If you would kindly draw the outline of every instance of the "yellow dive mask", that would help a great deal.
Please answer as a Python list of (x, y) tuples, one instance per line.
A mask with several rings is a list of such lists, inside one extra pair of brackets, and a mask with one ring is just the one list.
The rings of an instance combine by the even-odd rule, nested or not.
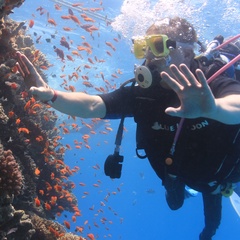
[(167, 35), (157, 34), (159, 35), (150, 35), (133, 37), (132, 39), (133, 43), (133, 49), (135, 57), (139, 59), (145, 58), (148, 51), (150, 50), (153, 55), (157, 58), (165, 57), (169, 55), (170, 51), (169, 48), (176, 48), (176, 42), (169, 39)]

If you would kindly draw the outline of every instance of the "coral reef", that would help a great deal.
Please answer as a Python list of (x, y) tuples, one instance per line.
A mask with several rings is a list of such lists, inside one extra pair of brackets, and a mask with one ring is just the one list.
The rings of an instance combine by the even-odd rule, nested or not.
[(16, 196), (20, 194), (23, 183), (23, 177), (18, 164), (12, 154), (12, 151), (10, 150), (5, 151), (4, 152), (3, 147), (0, 143), (0, 191), (2, 195), (3, 195), (7, 194), (11, 196), (12, 195)]
[(12, 9), (16, 7), (20, 7), (25, 0), (0, 0), (0, 18), (1, 18), (9, 14), (10, 13), (12, 13)]
[(0, 220), (0, 239), (16, 239), (20, 240), (37, 239), (45, 240), (66, 239), (85, 239), (72, 234), (66, 233), (65, 227), (57, 223), (52, 220), (64, 210), (73, 212), (76, 217), (81, 215), (77, 205), (77, 200), (71, 191), (75, 184), (67, 179), (76, 171), (71, 170), (64, 162), (64, 149), (59, 142), (59, 131), (55, 126), (57, 118), (56, 114), (47, 106), (35, 100), (28, 92), (29, 87), (19, 72), (16, 66), (16, 51), (20, 51), (26, 55), (33, 63), (47, 83), (46, 77), (40, 67), (49, 65), (44, 55), (36, 49), (30, 36), (26, 36), (25, 22), (15, 22), (7, 17), (14, 7), (19, 7), (24, 1), (11, 0), (7, 1), (0, 0), (0, 111)]
[[(12, 213), (10, 217), (5, 223), (6, 224), (1, 224), (0, 232), (0, 236), (2, 240), (14, 239), (23, 240), (34, 239), (31, 237), (33, 237), (35, 233), (35, 229), (33, 227), (33, 223), (32, 225), (31, 220), (27, 214), (22, 210), (14, 210), (14, 209), (11, 205), (7, 205), (12, 211), (11, 210)], [(3, 207), (0, 208), (3, 209)]]

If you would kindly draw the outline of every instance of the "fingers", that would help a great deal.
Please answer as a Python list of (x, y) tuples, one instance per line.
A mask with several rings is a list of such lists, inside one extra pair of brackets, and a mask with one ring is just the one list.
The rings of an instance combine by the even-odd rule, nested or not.
[(181, 109), (182, 111), (181, 107), (175, 108), (171, 107), (167, 107), (169, 108), (165, 109), (165, 113), (171, 116), (176, 117), (182, 117), (183, 115)]
[(171, 64), (170, 69), (177, 81), (184, 87), (188, 86), (189, 84), (189, 79), (188, 79), (190, 74), (188, 73), (186, 65), (182, 65), (182, 67), (185, 72), (180, 71), (183, 69), (180, 70), (180, 68), (177, 68), (176, 65), (172, 65)]
[(23, 77), (27, 77), (25, 76), (30, 75), (30, 72), (27, 65), (25, 64), (29, 62), (30, 61), (26, 58), (27, 57), (19, 52), (17, 52), (18, 61), (17, 66), (19, 71)]
[(190, 70), (185, 64), (181, 64), (180, 67), (179, 67), (182, 72), (190, 85), (194, 85), (199, 86), (201, 85), (198, 80)]
[(164, 81), (166, 82), (168, 86), (176, 92), (178, 92), (178, 91), (183, 89), (183, 86), (177, 81), (173, 78), (169, 76), (171, 75), (167, 74), (169, 73), (163, 72), (162, 71), (161, 76), (163, 80)]
[(16, 64), (18, 70), (24, 79), (26, 76), (19, 63), (18, 61)]
[(171, 65), (170, 68), (174, 78), (173, 78), (168, 74), (166, 72), (162, 72), (161, 75), (161, 76), (166, 83), (174, 90), (180, 90), (186, 87), (194, 86), (197, 87), (205, 86), (207, 85), (205, 76), (204, 75), (202, 72), (203, 71), (198, 72), (197, 79), (194, 75), (190, 70), (185, 64), (181, 64), (179, 67), (179, 68), (175, 65)]
[(206, 88), (207, 87), (208, 89), (209, 86), (206, 78), (203, 72), (199, 69), (197, 69), (196, 72), (197, 77), (199, 82), (202, 86), (202, 87)]
[(46, 99), (43, 97), (42, 98), (42, 94), (44, 97), (44, 90), (40, 88), (35, 87), (31, 87), (29, 90), (29, 91), (36, 99), (41, 101), (44, 100)]
[(38, 91), (39, 93), (39, 88), (35, 87), (31, 87), (29, 90), (33, 95), (37, 95)]

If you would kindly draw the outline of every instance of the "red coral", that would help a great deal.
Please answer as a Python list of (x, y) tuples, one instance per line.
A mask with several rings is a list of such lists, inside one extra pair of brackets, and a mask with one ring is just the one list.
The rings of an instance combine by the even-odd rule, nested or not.
[(13, 155), (11, 150), (4, 151), (2, 145), (0, 145), (0, 192), (2, 193), (6, 192), (5, 193), (17, 195), (21, 193), (21, 191), (23, 183), (23, 179), (22, 174), (20, 170), (19, 164), (16, 161)]

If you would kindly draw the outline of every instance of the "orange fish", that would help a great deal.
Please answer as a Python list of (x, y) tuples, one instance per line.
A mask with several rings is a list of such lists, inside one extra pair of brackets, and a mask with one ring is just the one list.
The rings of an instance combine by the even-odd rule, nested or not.
[(93, 25), (94, 26), (89, 27), (89, 30), (92, 31), (96, 31), (100, 28), (97, 28), (97, 27)]
[(50, 226), (49, 228), (48, 228), (51, 233), (54, 234), (55, 237), (58, 238), (60, 237), (60, 234), (61, 236), (63, 235), (59, 233), (59, 232), (54, 229), (54, 228)]
[(31, 133), (30, 132), (27, 128), (18, 128), (18, 132), (20, 133), (23, 132), (27, 134)]
[(50, 202), (52, 206), (56, 206), (55, 205), (57, 201), (57, 197), (55, 196), (51, 196), (51, 198)]
[(72, 53), (73, 55), (80, 56), (80, 53), (79, 55), (78, 51), (73, 50)]
[(21, 119), (19, 118), (17, 118), (15, 123), (18, 125), (21, 123)]
[(65, 220), (64, 222), (64, 226), (65, 225), (67, 229), (70, 229), (70, 223), (69, 222)]
[(36, 141), (40, 142), (43, 141), (43, 137), (39, 135), (40, 136), (36, 137)]
[(34, 20), (31, 19), (29, 22), (29, 25), (28, 25), (31, 29), (34, 25)]
[(75, 222), (76, 222), (76, 216), (72, 216), (72, 221)]
[(63, 208), (65, 207), (63, 207), (59, 205), (58, 204), (58, 209), (62, 211), (66, 210)]
[(8, 117), (11, 118), (16, 114), (12, 111), (9, 111), (8, 113)]
[(86, 65), (85, 63), (84, 68), (90, 69), (92, 67), (90, 66), (87, 64)]
[(70, 133), (68, 129), (65, 127), (63, 129), (64, 134), (66, 134)]
[(114, 52), (116, 49), (113, 45), (112, 43), (106, 41), (105, 44), (111, 48), (112, 48)]
[(10, 89), (16, 90), (20, 88), (20, 85), (15, 82), (13, 82), (5, 81), (5, 84), (10, 87), (12, 88)]
[(71, 57), (73, 56), (67, 55), (66, 56), (68, 59), (69, 60), (73, 62), (75, 60)]
[(90, 82), (86, 81), (84, 81), (81, 83), (87, 87), (93, 87), (93, 86)]
[(54, 188), (57, 192), (61, 192), (62, 191), (62, 187), (59, 185), (55, 185)]
[(78, 18), (74, 15), (70, 15), (70, 18), (76, 23), (80, 25), (81, 25), (81, 23)]
[(69, 27), (63, 27), (63, 30), (66, 31), (70, 31), (75, 30)]
[(112, 54), (108, 51), (105, 52), (110, 56), (112, 56)]
[(49, 121), (49, 117), (47, 115), (43, 115), (43, 117), (45, 121)]
[(39, 207), (41, 204), (40, 199), (39, 201), (38, 197), (35, 198), (35, 203), (36, 207)]
[(77, 46), (77, 49), (80, 51), (86, 50), (86, 47), (81, 46)]
[(87, 237), (91, 240), (95, 240), (95, 238), (93, 234), (92, 233), (89, 233), (88, 235), (87, 233)]
[(61, 6), (57, 4), (54, 5), (54, 6), (56, 10), (61, 10)]
[(47, 203), (45, 203), (45, 209), (49, 211), (51, 210), (51, 205)]
[(42, 65), (39, 67), (43, 70), (48, 70), (48, 67), (44, 65)]
[(71, 5), (74, 7), (83, 6), (83, 3), (75, 3)]
[(43, 197), (44, 194), (44, 191), (43, 190), (39, 190), (39, 195), (40, 193)]
[(95, 20), (89, 17), (84, 17), (84, 19), (83, 17), (84, 21), (89, 22), (95, 22)]
[(76, 90), (74, 86), (70, 85), (69, 86), (69, 90), (72, 90), (70, 91), (75, 92)]
[(49, 23), (52, 25), (57, 26), (57, 24), (54, 19), (49, 18), (48, 20), (48, 24)]
[(70, 145), (68, 144), (66, 144), (66, 146), (70, 151), (72, 149)]
[(91, 147), (87, 144), (85, 144), (85, 147), (90, 150), (91, 150)]
[(18, 70), (18, 66), (15, 65), (15, 66), (11, 68), (11, 72), (14, 73), (16, 73)]
[(88, 58), (88, 61), (92, 64), (94, 64), (93, 60), (90, 58)]
[(61, 18), (64, 19), (70, 19), (72, 18), (68, 15), (62, 15)]
[(82, 44), (86, 47), (88, 48), (92, 48), (92, 46), (87, 42), (83, 42)]
[(94, 12), (103, 10), (103, 8), (90, 8), (90, 11)]
[(28, 92), (26, 91), (24, 91), (20, 93), (22, 98), (26, 98), (28, 96)]
[(77, 226), (76, 229), (76, 231), (80, 231), (78, 232), (83, 233), (84, 228), (82, 227)]
[(35, 175), (39, 176), (40, 175), (40, 171), (37, 167), (35, 170)]
[(54, 179), (55, 175), (52, 171), (50, 175), (50, 176), (52, 180)]

